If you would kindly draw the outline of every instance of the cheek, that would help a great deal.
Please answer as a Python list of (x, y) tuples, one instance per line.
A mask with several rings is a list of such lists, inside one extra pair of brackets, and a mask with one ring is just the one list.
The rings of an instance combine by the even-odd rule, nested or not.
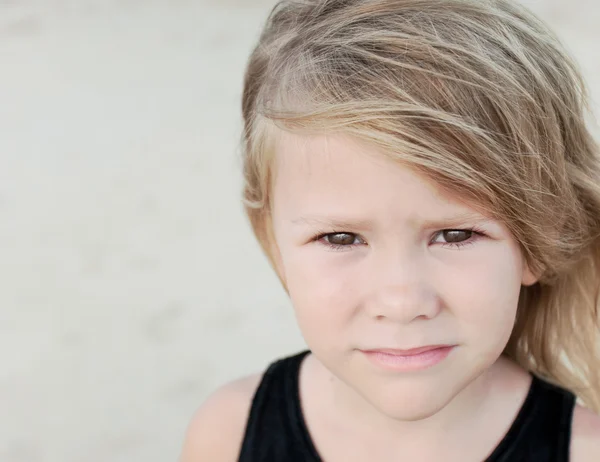
[(472, 266), (468, 272), (462, 273), (460, 278), (454, 278), (454, 284), (445, 289), (452, 294), (448, 303), (453, 313), (458, 319), (465, 334), (473, 341), (482, 345), (487, 345), (491, 348), (503, 348), (508, 340), (514, 324), (520, 290), (520, 273), (514, 259), (507, 252), (503, 255), (496, 255), (493, 264), (479, 265)]
[(357, 297), (356, 288), (357, 276), (349, 263), (345, 259), (346, 255), (337, 255), (324, 258), (317, 252), (305, 251), (301, 252), (290, 252), (282, 257), (285, 269), (287, 286), (299, 325), (305, 336), (309, 336), (311, 332), (318, 333), (330, 332), (343, 327), (352, 316)]

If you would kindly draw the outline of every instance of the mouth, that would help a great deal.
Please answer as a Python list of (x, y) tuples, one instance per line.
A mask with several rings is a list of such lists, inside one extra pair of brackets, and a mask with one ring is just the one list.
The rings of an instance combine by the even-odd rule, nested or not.
[(452, 347), (453, 345), (440, 344), (438, 345), (432, 345), (407, 349), (391, 349), (385, 348), (379, 349), (363, 350), (361, 351), (368, 352), (377, 352), (385, 354), (401, 356), (412, 356), (421, 354), (430, 351), (439, 349), (448, 348)]
[(360, 350), (366, 357), (369, 361), (378, 367), (399, 372), (408, 372), (428, 369), (444, 361), (448, 356), (455, 349), (456, 345), (431, 345), (422, 347), (407, 349), (387, 349), (389, 348), (378, 349)]

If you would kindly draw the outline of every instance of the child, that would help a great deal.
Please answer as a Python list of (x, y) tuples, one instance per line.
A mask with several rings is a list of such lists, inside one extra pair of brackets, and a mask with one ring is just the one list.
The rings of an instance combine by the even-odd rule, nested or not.
[(243, 100), (245, 128), (245, 204), (254, 232), (293, 302), (296, 318), (310, 350), (273, 363), (264, 374), (242, 379), (217, 390), (195, 415), (183, 451), (182, 461), (303, 462), (404, 461), (599, 462), (600, 454), (600, 335), (598, 297), (600, 286), (600, 154), (585, 124), (586, 93), (578, 71), (552, 34), (530, 13), (507, 0), (282, 0), (273, 10), (247, 68)]

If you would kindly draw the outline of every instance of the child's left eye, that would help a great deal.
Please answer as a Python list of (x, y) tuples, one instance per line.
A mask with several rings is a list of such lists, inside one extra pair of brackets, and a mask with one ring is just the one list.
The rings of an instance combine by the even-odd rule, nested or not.
[(474, 244), (479, 238), (484, 236), (484, 233), (473, 228), (469, 228), (467, 229), (448, 229), (442, 230), (436, 233), (436, 236), (442, 236), (446, 242), (441, 243), (443, 247), (450, 247), (459, 248), (468, 245)]

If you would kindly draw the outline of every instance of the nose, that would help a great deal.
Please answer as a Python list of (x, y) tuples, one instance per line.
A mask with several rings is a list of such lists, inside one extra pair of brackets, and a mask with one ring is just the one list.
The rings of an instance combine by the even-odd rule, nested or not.
[(367, 307), (368, 315), (378, 320), (387, 320), (399, 323), (406, 324), (418, 319), (431, 319), (437, 316), (440, 310), (440, 302), (433, 288), (432, 283), (425, 273), (423, 265), (413, 259), (396, 258), (394, 263), (389, 262), (380, 266), (379, 271), (373, 271), (374, 278), (371, 293), (368, 298)]
[(423, 289), (415, 287), (413, 288), (397, 285), (384, 288), (378, 291), (378, 295), (371, 300), (369, 312), (371, 316), (378, 320), (388, 320), (404, 324), (408, 324), (418, 319), (431, 319), (437, 316), (440, 304), (434, 296), (428, 293)]

